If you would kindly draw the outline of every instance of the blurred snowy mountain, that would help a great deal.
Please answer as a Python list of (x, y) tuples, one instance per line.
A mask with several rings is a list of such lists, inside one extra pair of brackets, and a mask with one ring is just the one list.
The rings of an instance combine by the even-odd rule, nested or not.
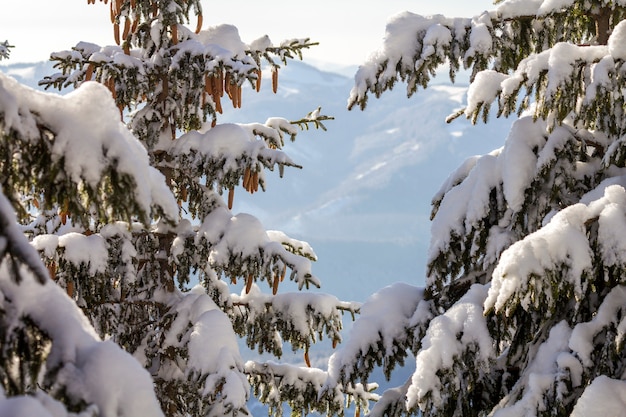
[[(321, 105), (323, 114), (334, 116), (336, 120), (325, 122), (328, 132), (312, 130), (301, 132), (296, 142), (284, 148), (303, 169), (287, 169), (282, 180), (274, 173), (269, 173), (267, 191), (250, 196), (241, 190), (236, 190), (234, 212), (247, 212), (258, 216), (268, 229), (278, 229), (312, 244), (319, 257), (314, 270), (323, 283), (322, 291), (332, 293), (343, 299), (362, 301), (379, 289), (393, 282), (400, 281), (423, 286), (430, 233), (429, 217), (431, 198), (452, 170), (469, 156), (488, 152), (502, 145), (511, 121), (497, 119), (486, 125), (471, 126), (466, 120), (459, 119), (448, 125), (444, 118), (464, 103), (466, 85), (451, 85), (441, 76), (442, 83), (436, 84), (407, 100), (403, 84), (379, 99), (371, 98), (366, 110), (346, 110), (346, 102), (353, 82), (350, 77), (320, 70), (296, 60), (280, 70), (277, 98), (265, 82), (260, 93), (253, 93), (249, 87), (244, 92), (242, 109), (232, 110), (227, 104), (220, 122), (264, 122), (268, 117), (279, 116), (295, 121)], [(35, 64), (12, 64), (0, 66), (0, 70), (35, 88), (38, 80), (56, 71), (46, 62)]]

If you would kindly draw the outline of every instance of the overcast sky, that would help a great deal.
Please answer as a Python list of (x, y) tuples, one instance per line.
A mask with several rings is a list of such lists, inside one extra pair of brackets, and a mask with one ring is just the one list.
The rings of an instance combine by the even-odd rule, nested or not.
[[(360, 64), (379, 45), (384, 34), (385, 23), (390, 16), (405, 10), (426, 15), (438, 13), (453, 17), (471, 16), (493, 7), (492, 0), (384, 0), (380, 1), (362, 0), (320, 0), (305, 2), (285, 0), (264, 0), (216, 1), (202, 0), (205, 26), (229, 23), (238, 27), (243, 41), (248, 42), (267, 34), (276, 44), (283, 39), (308, 37), (319, 42), (319, 46), (306, 52), (305, 57), (317, 63), (327, 62), (343, 66)], [(14, 47), (9, 63), (47, 60), (50, 52), (69, 49), (79, 41), (88, 41), (102, 45), (113, 44), (112, 28), (110, 24), (108, 6), (97, 1), (95, 5), (88, 5), (86, 0), (66, 0), (62, 2), (46, 0), (5, 1), (0, 10), (0, 42), (7, 38)]]

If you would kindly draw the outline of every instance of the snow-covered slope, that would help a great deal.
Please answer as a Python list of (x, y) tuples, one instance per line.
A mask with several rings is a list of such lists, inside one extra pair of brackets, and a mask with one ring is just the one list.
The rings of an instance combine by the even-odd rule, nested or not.
[[(311, 243), (319, 257), (314, 270), (323, 283), (322, 291), (333, 293), (343, 299), (362, 301), (379, 289), (398, 280), (421, 286), (424, 282), (425, 264), (430, 228), (429, 219), (431, 198), (450, 172), (468, 156), (490, 151), (503, 143), (510, 121), (498, 120), (488, 125), (471, 126), (466, 120), (458, 120), (449, 125), (445, 123), (445, 117), (464, 103), (466, 85), (451, 85), (443, 81), (407, 100), (402, 84), (378, 100), (370, 100), (367, 110), (346, 110), (346, 102), (353, 79), (334, 73), (324, 72), (300, 62), (292, 62), (280, 71), (278, 97), (273, 96), (269, 85), (263, 85), (261, 93), (253, 93), (249, 88), (244, 92), (242, 109), (234, 110), (226, 107), (221, 122), (241, 122), (264, 121), (267, 117), (280, 116), (295, 120), (321, 105), (322, 113), (334, 116), (336, 120), (327, 122), (328, 132), (314, 130), (303, 132), (295, 143), (287, 145), (286, 150), (304, 169), (287, 169), (283, 180), (275, 173), (269, 175), (267, 191), (250, 196), (241, 190), (236, 191), (234, 212), (248, 212), (260, 218), (268, 228), (281, 230)], [(36, 87), (38, 80), (56, 71), (47, 63), (0, 65), (0, 71), (10, 74), (25, 84)]]

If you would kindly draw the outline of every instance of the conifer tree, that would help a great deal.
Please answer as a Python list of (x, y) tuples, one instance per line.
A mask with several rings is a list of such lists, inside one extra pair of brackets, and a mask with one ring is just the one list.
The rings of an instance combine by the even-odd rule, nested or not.
[(626, 408), (625, 355), (626, 309), (626, 204), (625, 149), (626, 3), (622, 1), (544, 0), (496, 2), (495, 9), (470, 18), (425, 17), (406, 12), (391, 18), (382, 47), (357, 72), (348, 106), (365, 108), (369, 94), (378, 97), (401, 81), (406, 83), (408, 97), (427, 86), (440, 67), (447, 63), (452, 81), (461, 67), (471, 73), (466, 107), (449, 117), (448, 122), (460, 116), (486, 123), (493, 104), (499, 116), (518, 116), (501, 148), (486, 155), (468, 158), (444, 183), (432, 202), (432, 230), (425, 289), (397, 285), (385, 289), (364, 304), (347, 344), (331, 358), (329, 373), (343, 385), (369, 380), (374, 366), (381, 365), (387, 375), (411, 353), (415, 356), (416, 370), (404, 385), (385, 392), (369, 415), (480, 416), (562, 416), (621, 415)]
[[(279, 68), (314, 44), (307, 39), (294, 39), (275, 45), (265, 36), (246, 45), (239, 37), (237, 28), (227, 25), (204, 28), (200, 0), (106, 0), (97, 6), (108, 5), (116, 45), (104, 47), (86, 42), (51, 56), (58, 71), (39, 83), (48, 88), (77, 87), (65, 97), (31, 91), (0, 73), (0, 121), (3, 138), (0, 150), (3, 188), (24, 232), (46, 264), (48, 274), (82, 310), (98, 337), (127, 351), (149, 372), (156, 392), (136, 396), (136, 404), (130, 404), (131, 388), (119, 393), (134, 380), (122, 384), (84, 368), (73, 378), (65, 372), (75, 358), (64, 356), (40, 342), (23, 361), (30, 374), (28, 394), (53, 399), (71, 413), (104, 416), (161, 415), (153, 409), (155, 395), (164, 416), (215, 416), (248, 414), (246, 405), (251, 392), (270, 407), (270, 412), (280, 415), (285, 403), (297, 414), (315, 410), (330, 414), (343, 412), (346, 394), (368, 391), (360, 385), (329, 384), (327, 371), (272, 362), (244, 362), (236, 340), (241, 337), (253, 349), (280, 357), (285, 342), (302, 353), (308, 367), (311, 344), (324, 337), (339, 343), (342, 312), (355, 313), (360, 306), (321, 293), (279, 292), (283, 279), (291, 279), (300, 290), (321, 284), (310, 267), (315, 255), (309, 245), (276, 231), (268, 231), (251, 215), (230, 212), (237, 193), (257, 191), (265, 185), (265, 171), (299, 166), (282, 149), (287, 139), (294, 140), (299, 128), (321, 127), (328, 118), (317, 110), (294, 122), (276, 117), (259, 124), (219, 124), (223, 104), (241, 108), (244, 85), (259, 91), (267, 65), (272, 90), (278, 89)], [(84, 377), (102, 386), (80, 389)], [(16, 395), (6, 387), (13, 381), (1, 379), (6, 395)], [(41, 263), (32, 267), (43, 280)], [(360, 393), (359, 403), (374, 398)], [(29, 344), (44, 338), (38, 333)], [(103, 368), (107, 358), (95, 361)], [(43, 376), (46, 385), (36, 386)]]

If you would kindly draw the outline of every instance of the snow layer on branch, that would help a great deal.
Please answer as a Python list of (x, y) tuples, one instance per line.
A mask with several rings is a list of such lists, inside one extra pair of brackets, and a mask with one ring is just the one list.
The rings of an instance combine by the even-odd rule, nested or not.
[(221, 389), (223, 401), (221, 406), (238, 410), (244, 408), (247, 400), (250, 387), (243, 373), (243, 362), (240, 355), (236, 337), (229, 319), (206, 293), (204, 288), (199, 285), (174, 300), (174, 309), (177, 315), (169, 330), (167, 337), (162, 347), (172, 346), (182, 348), (186, 342), (188, 350), (187, 373), (203, 379), (206, 375), (205, 390), (204, 395), (208, 395)]
[[(584, 205), (573, 205), (556, 214), (547, 225), (522, 240), (517, 242), (504, 251), (493, 274), (492, 285), (485, 307), (489, 309), (493, 307), (497, 310), (511, 307), (506, 304), (514, 295), (521, 298), (520, 302), (523, 308), (527, 310), (531, 307), (531, 297), (529, 293), (529, 286), (534, 277), (543, 277), (547, 271), (554, 271), (563, 265), (565, 269), (563, 276), (564, 281), (570, 283), (577, 298), (581, 296), (583, 292), (581, 279), (584, 272), (591, 270), (592, 260), (592, 252), (585, 232), (584, 223), (588, 218)], [(543, 286), (532, 291), (540, 293), (544, 290), (549, 290), (550, 282), (542, 282)]]
[[(426, 31), (434, 24), (436, 25), (443, 16), (437, 16), (432, 18), (428, 18), (406, 11), (397, 15), (389, 20), (386, 27), (386, 32), (381, 50), (378, 52), (379, 56), (388, 58), (392, 62), (397, 62), (409, 57), (409, 52), (414, 52), (417, 48), (417, 39), (414, 34), (417, 32)], [(437, 39), (434, 32), (427, 32), (432, 45)], [(410, 65), (411, 60), (407, 59), (404, 65)], [(445, 38), (449, 37), (449, 33), (444, 33)], [(390, 69), (395, 71), (395, 67)]]
[[(411, 326), (413, 317), (418, 305), (423, 298), (423, 289), (402, 283), (396, 283), (383, 289), (369, 297), (361, 307), (359, 316), (350, 332), (347, 343), (331, 356), (329, 363), (329, 375), (336, 380), (340, 380), (340, 374), (361, 355), (366, 355), (371, 348), (376, 348), (379, 339), (384, 347), (384, 352), (377, 352), (378, 355), (391, 356), (396, 355), (397, 341), (406, 339), (407, 328)], [(421, 321), (418, 317), (415, 321)]]
[(612, 57), (617, 60), (626, 60), (626, 20), (623, 20), (614, 28), (608, 41), (609, 52)]
[[(463, 38), (466, 28), (472, 24), (472, 19), (449, 18), (439, 15), (425, 17), (408, 12), (403, 12), (392, 17), (388, 20), (382, 46), (368, 58), (364, 64), (360, 66), (355, 76), (355, 85), (351, 92), (348, 102), (353, 102), (362, 99), (370, 87), (377, 83), (384, 85), (395, 78), (398, 66), (402, 67), (401, 72), (411, 73), (427, 58), (434, 54), (442, 58), (454, 38)], [(473, 40), (472, 45), (479, 49), (483, 49), (485, 39), (481, 37)], [(417, 33), (424, 33), (423, 39), (419, 40)], [(419, 58), (417, 63), (413, 62), (417, 54)]]
[[(300, 290), (308, 281), (319, 287), (319, 280), (312, 273), (312, 266), (310, 260), (287, 251), (282, 244), (271, 239), (266, 232), (259, 220), (252, 216), (244, 213), (234, 216), (226, 209), (222, 207), (214, 210), (205, 218), (199, 230), (197, 239), (205, 238), (212, 246), (209, 258), (209, 262), (215, 267), (225, 268), (235, 258), (241, 258), (238, 260), (255, 260), (262, 257), (262, 265), (269, 265), (275, 256), (280, 258), (292, 269)], [(256, 272), (251, 269), (247, 272), (252, 274)], [(248, 267), (252, 268), (252, 264)]]
[(575, 2), (575, 0), (506, 0), (498, 5), (493, 13), (497, 16), (503, 19), (510, 19), (525, 16), (543, 16), (551, 14), (572, 6)]
[(488, 13), (484, 13), (472, 19), (472, 29), (470, 33), (469, 40), (470, 45), (465, 55), (466, 60), (469, 56), (481, 55), (488, 55), (491, 51), (493, 44), (492, 36), (490, 30), (489, 30), (492, 26)]
[(538, 15), (545, 15), (570, 7), (574, 4), (575, 0), (544, 0), (539, 8), (537, 12)]
[[(448, 250), (452, 237), (463, 235), (479, 225), (480, 220), (484, 217), (488, 209), (491, 190), (501, 183), (502, 173), (498, 158), (502, 150), (498, 150), (478, 158), (465, 179), (459, 184), (453, 187), (444, 195), (436, 215), (431, 223), (431, 238), (429, 250), (429, 262), (433, 260), (439, 253)], [(468, 164), (464, 164), (464, 168), (472, 165), (473, 161)]]
[[(92, 403), (96, 405), (102, 417), (132, 417), (141, 415), (162, 416), (159, 404), (154, 394), (151, 378), (146, 370), (131, 356), (113, 343), (100, 341), (87, 319), (62, 289), (51, 281), (43, 285), (27, 278), (17, 284), (11, 279), (5, 263), (0, 268), (0, 292), (12, 302), (15, 317), (28, 317), (51, 338), (52, 344), (47, 361), (47, 369), (53, 369), (57, 366), (61, 367), (55, 379), (55, 384), (66, 387), (68, 395), (77, 402), (83, 400), (88, 404)], [(27, 276), (27, 271), (22, 271), (23, 276)]]
[[(501, 102), (505, 102), (513, 95), (517, 95), (520, 88), (525, 86), (532, 87), (536, 84), (542, 74), (546, 74), (547, 80), (545, 94), (549, 100), (559, 89), (568, 88), (572, 75), (582, 63), (591, 65), (600, 61), (609, 54), (609, 49), (605, 46), (580, 46), (564, 42), (560, 42), (550, 49), (530, 55), (519, 63), (517, 69), (511, 74), (505, 74), (490, 70), (486, 70), (479, 72), (468, 90), (467, 106), (465, 110), (465, 116), (470, 117), (479, 109), (479, 105), (492, 103), (498, 96)], [(622, 43), (612, 49), (619, 56), (624, 53)], [(590, 98), (595, 97), (595, 89), (591, 91)]]
[(194, 130), (184, 134), (175, 141), (170, 141), (171, 145), (168, 153), (176, 158), (189, 157), (207, 161), (223, 161), (223, 172), (240, 170), (243, 160), (247, 160), (251, 163), (258, 160), (262, 161), (267, 167), (275, 164), (290, 165), (296, 165), (284, 152), (268, 148), (264, 141), (256, 139), (252, 129), (245, 125), (227, 123), (218, 125), (203, 133)]
[(447, 192), (460, 183), (465, 179), (481, 157), (482, 156), (476, 155), (469, 157), (465, 159), (461, 165), (454, 171), (449, 175), (433, 198), (433, 201), (437, 201), (442, 199)]
[(241, 39), (237, 27), (233, 25), (225, 24), (213, 26), (201, 31), (197, 36), (198, 40), (203, 44), (208, 45), (218, 45), (226, 51), (230, 51), (231, 55), (241, 58), (246, 56), (245, 52), (247, 48), (245, 44)]
[[(497, 410), (492, 417), (523, 417), (536, 414), (536, 410), (543, 410), (544, 396), (553, 386), (559, 369), (559, 359), (568, 354), (568, 340), (572, 331), (564, 320), (554, 326), (550, 331), (548, 339), (540, 345), (536, 355), (525, 369), (518, 386), (525, 386), (522, 398), (514, 402), (510, 406)], [(514, 395), (508, 395), (501, 401), (501, 405), (513, 399)]]
[[(612, 324), (617, 327), (618, 324), (623, 325), (623, 323), (617, 323), (622, 314), (626, 297), (626, 288), (623, 286), (618, 286), (613, 288), (605, 298), (591, 321), (577, 324), (574, 328), (571, 338), (568, 345), (577, 356), (585, 367), (592, 367), (594, 364), (592, 357), (595, 348), (594, 343), (596, 336), (604, 329), (608, 327)], [(618, 338), (624, 338), (623, 328), (618, 330)]]
[(27, 266), (35, 275), (41, 283), (48, 281), (49, 276), (47, 270), (41, 261), (38, 253), (32, 247), (25, 238), (19, 227), (13, 208), (2, 192), (1, 186), (0, 189), (0, 229), (2, 233), (0, 236), (0, 253), (4, 253), (5, 249), (9, 251), (11, 255), (17, 258)]
[[(626, 246), (623, 242), (623, 233), (626, 228), (626, 219), (623, 213), (626, 209), (626, 177), (618, 177), (604, 181), (594, 190), (582, 198), (580, 203), (572, 205), (555, 214), (545, 226), (512, 245), (503, 253), (493, 275), (488, 297), (485, 303), (485, 309), (509, 310), (519, 302), (524, 309), (529, 309), (532, 299), (529, 289), (531, 281), (537, 286), (534, 291), (551, 299), (551, 282), (545, 282), (546, 273), (565, 267), (565, 272), (560, 275), (559, 286), (570, 285), (575, 296), (579, 298), (584, 291), (582, 278), (592, 267), (592, 251), (587, 234), (586, 226), (588, 222), (597, 219), (598, 225), (598, 238), (602, 260), (607, 265), (614, 265), (618, 262), (623, 263)], [(513, 298), (518, 300), (511, 305), (509, 301)], [(533, 277), (543, 277), (539, 281)]]
[[(244, 304), (248, 306), (247, 319), (251, 323), (259, 318), (263, 319), (266, 326), (270, 326), (271, 329), (277, 329), (285, 326), (275, 324), (284, 320), (290, 332), (295, 331), (305, 339), (314, 339), (318, 336), (323, 337), (325, 326), (330, 338), (339, 337), (338, 332), (333, 331), (333, 327), (341, 324), (340, 308), (349, 311), (357, 311), (360, 305), (355, 302), (343, 302), (333, 295), (320, 293), (294, 292), (289, 292), (272, 295), (263, 293), (257, 285), (253, 285), (248, 293), (243, 288), (240, 295), (231, 294), (232, 304)], [(273, 312), (272, 316), (267, 316), (267, 312)]]
[(478, 73), (473, 83), (469, 85), (468, 92), (467, 105), (465, 113), (468, 118), (472, 115), (472, 111), (482, 104), (486, 103), (490, 103), (497, 98), (502, 88), (501, 85), (503, 81), (507, 79), (507, 75), (493, 70), (486, 70)]
[(295, 253), (302, 254), (311, 259), (316, 260), (318, 259), (312, 247), (308, 242), (292, 238), (282, 231), (268, 230), (266, 232), (270, 240), (277, 242), (284, 246), (291, 248)]
[(433, 319), (430, 323), (426, 334), (422, 340), (422, 347), (416, 357), (416, 368), (412, 378), (412, 383), (407, 392), (407, 408), (411, 409), (422, 401), (429, 393), (432, 397), (433, 405), (437, 407), (442, 404), (441, 390), (443, 386), (440, 375), (440, 370), (453, 368), (456, 358), (460, 357), (467, 351), (474, 351), (476, 360), (475, 367), (479, 367), (493, 359), (493, 341), (489, 333), (483, 311), (483, 303), (487, 295), (487, 286), (474, 284), (462, 298), (443, 314)]
[(498, 5), (495, 11), (496, 15), (504, 19), (508, 19), (520, 16), (531, 16), (536, 15), (544, 0), (507, 0)]
[(35, 237), (31, 243), (36, 250), (41, 251), (48, 257), (53, 258), (57, 248), (63, 248), (63, 254), (65, 259), (77, 267), (84, 265), (88, 266), (90, 275), (105, 272), (108, 264), (108, 252), (105, 240), (98, 234), (87, 236), (82, 233), (71, 232), (60, 236), (54, 235), (39, 235)]
[(178, 208), (175, 200), (165, 183), (163, 175), (150, 166), (147, 151), (120, 121), (119, 112), (107, 88), (95, 82), (84, 82), (79, 88), (64, 96), (36, 91), (20, 84), (15, 80), (0, 73), (0, 113), (3, 117), (3, 130), (7, 132), (14, 130), (26, 141), (42, 141), (38, 126), (43, 125), (56, 134), (51, 149), (53, 161), (63, 160), (64, 171), (70, 180), (76, 184), (86, 183), (94, 187), (101, 181), (107, 168), (111, 167), (120, 173), (127, 174), (135, 181), (133, 193), (135, 199), (145, 213), (151, 213), (151, 206), (158, 205), (172, 219), (177, 217)]
[[(283, 391), (287, 392), (312, 393), (310, 392), (319, 393), (325, 389), (328, 378), (327, 372), (317, 368), (302, 367), (290, 364), (283, 364), (269, 361), (262, 363), (254, 361), (247, 361), (245, 364), (246, 373), (252, 377), (261, 376), (260, 384), (268, 394), (266, 401), (269, 403), (283, 403), (286, 399), (282, 397)], [(302, 402), (302, 397), (295, 401)], [(309, 404), (303, 404), (302, 406), (312, 406)], [(271, 381), (267, 381), (269, 375)]]
[(626, 409), (626, 381), (612, 379), (606, 376), (602, 375), (594, 379), (592, 383), (587, 387), (577, 402), (572, 412), (571, 417), (596, 417), (619, 416), (623, 414)]
[(512, 127), (500, 157), (501, 165), (503, 194), (510, 208), (516, 212), (521, 210), (524, 202), (524, 194), (531, 181), (536, 176), (538, 165), (538, 159), (533, 149), (539, 148), (546, 143), (546, 127), (544, 123), (535, 122), (529, 116), (517, 120)]

